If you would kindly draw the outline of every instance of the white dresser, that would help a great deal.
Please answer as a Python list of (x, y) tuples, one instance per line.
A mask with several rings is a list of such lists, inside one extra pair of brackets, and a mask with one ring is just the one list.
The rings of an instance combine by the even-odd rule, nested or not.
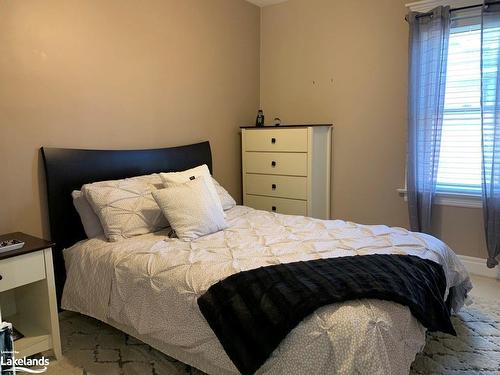
[(251, 127), (242, 127), (242, 156), (243, 204), (253, 208), (285, 214), (309, 216), (322, 219), (330, 218), (331, 149), (332, 125), (288, 125), (288, 126), (259, 128)]

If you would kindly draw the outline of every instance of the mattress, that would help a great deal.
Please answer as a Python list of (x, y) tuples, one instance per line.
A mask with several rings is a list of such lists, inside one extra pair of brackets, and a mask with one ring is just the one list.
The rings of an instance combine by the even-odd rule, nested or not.
[[(238, 372), (198, 309), (197, 300), (211, 285), (233, 274), (263, 266), (315, 259), (372, 254), (408, 254), (435, 261), (443, 266), (447, 281), (447, 292), (454, 286), (456, 293), (451, 293), (453, 309), (457, 312), (463, 304), (465, 294), (472, 288), (467, 272), (455, 254), (441, 241), (431, 236), (381, 225), (363, 225), (337, 220), (321, 220), (298, 216), (288, 216), (238, 206), (226, 212), (229, 226), (226, 230), (188, 242), (168, 237), (165, 231), (141, 236), (110, 244), (101, 238), (82, 241), (65, 251), (67, 275), (61, 307), (96, 318), (135, 336), (159, 350), (205, 372), (213, 374), (232, 374)], [(332, 374), (401, 374), (408, 373), (412, 362), (425, 343), (425, 329), (411, 314), (407, 307), (388, 301), (365, 299), (329, 305), (317, 310), (292, 330), (257, 373)]]

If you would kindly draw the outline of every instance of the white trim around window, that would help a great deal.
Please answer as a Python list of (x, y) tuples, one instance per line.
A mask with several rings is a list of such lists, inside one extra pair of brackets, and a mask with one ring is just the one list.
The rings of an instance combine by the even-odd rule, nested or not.
[(483, 2), (479, 0), (424, 0), (422, 1), (412, 2), (405, 5), (412, 11), (421, 12), (426, 12), (431, 10), (439, 6), (445, 6), (449, 5), (452, 9), (470, 6), (479, 5)]
[[(482, 208), (482, 200), (481, 196), (477, 195), (472, 195), (456, 193), (436, 193), (436, 195), (434, 203), (438, 205), (458, 207), (473, 208)], [(406, 202), (407, 200), (407, 190), (403, 188), (397, 190), (398, 194), (403, 197)]]

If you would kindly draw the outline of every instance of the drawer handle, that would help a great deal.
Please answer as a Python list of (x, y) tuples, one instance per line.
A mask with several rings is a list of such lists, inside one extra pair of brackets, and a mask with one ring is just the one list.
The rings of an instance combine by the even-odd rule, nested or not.
[(0, 275), (0, 280), (4, 279), (3, 278), (3, 277), (4, 276)]
[(272, 167), (276, 167), (276, 163), (277, 165), (276, 161), (272, 161), (271, 163)]
[(272, 211), (274, 212), (278, 211), (277, 210), (276, 206), (272, 206)]
[(272, 184), (272, 190), (276, 190), (277, 187), (276, 184)]
[(272, 137), (274, 138), (271, 138), (271, 143), (274, 144), (276, 143), (276, 138)]

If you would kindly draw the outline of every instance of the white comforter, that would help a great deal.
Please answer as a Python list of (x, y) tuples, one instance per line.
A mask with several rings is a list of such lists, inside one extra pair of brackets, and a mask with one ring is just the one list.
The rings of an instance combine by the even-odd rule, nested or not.
[[(430, 236), (380, 225), (361, 225), (337, 220), (326, 221), (296, 216), (285, 216), (238, 206), (227, 212), (229, 229), (189, 242), (167, 238), (166, 231), (142, 236), (115, 243), (107, 243), (102, 238), (82, 241), (66, 251), (67, 278), (61, 307), (91, 316), (125, 330), (170, 355), (211, 374), (229, 374), (237, 371), (201, 314), (196, 301), (211, 285), (232, 274), (262, 266), (321, 258), (371, 254), (409, 254), (433, 260), (444, 266), (448, 287), (456, 286), (461, 291), (468, 291), (471, 287), (467, 272), (454, 253), (442, 242)], [(391, 302), (378, 300), (357, 300), (323, 307), (307, 318), (292, 331), (258, 372), (277, 374), (319, 374), (323, 373), (350, 374), (407, 374), (411, 363), (425, 343), (425, 329), (411, 314), (407, 307)], [(461, 307), (463, 299), (455, 297), (453, 303), (455, 310)]]

